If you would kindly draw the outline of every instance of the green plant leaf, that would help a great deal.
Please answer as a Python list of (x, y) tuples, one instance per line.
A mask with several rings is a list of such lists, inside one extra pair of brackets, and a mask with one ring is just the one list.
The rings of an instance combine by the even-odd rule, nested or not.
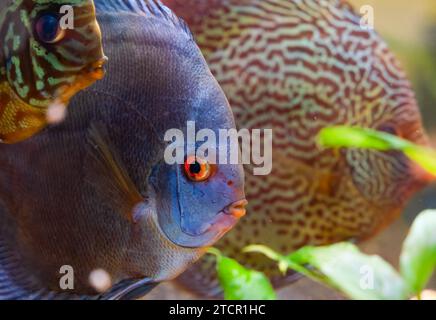
[[(268, 255), (272, 258), (283, 265), (286, 260), (289, 268), (302, 273), (308, 277), (340, 291), (352, 299), (378, 300), (385, 299), (405, 299), (408, 293), (404, 282), (398, 273), (386, 262), (378, 256), (369, 256), (361, 253), (355, 245), (348, 243), (341, 243), (323, 247), (305, 247), (287, 256), (281, 256), (277, 253)], [(264, 249), (251, 246), (245, 249), (250, 252), (259, 252), (264, 253)]]
[(325, 247), (306, 247), (287, 257), (293, 262), (302, 265), (308, 264), (313, 267), (326, 278), (328, 284), (338, 289), (353, 299), (378, 300), (394, 300), (407, 298), (407, 291), (403, 281), (394, 268), (378, 256), (371, 256), (363, 254), (355, 245), (348, 243), (341, 243)]
[(351, 148), (356, 148), (371, 149), (381, 151), (395, 150), (404, 152), (408, 157), (420, 165), (423, 169), (436, 176), (436, 151), (422, 146), (416, 145), (409, 141), (387, 133), (370, 129), (344, 126), (337, 126), (322, 129), (319, 134), (318, 138), (318, 142), (321, 146), (326, 147), (338, 148), (342, 147)]
[(414, 294), (420, 294), (427, 284), (436, 266), (436, 210), (427, 210), (418, 215), (418, 216), (413, 223), (409, 234), (405, 240), (400, 258), (400, 265), (401, 273), (406, 282)]
[(224, 256), (216, 249), (212, 249), (208, 251), (217, 256), (217, 271), (220, 284), (224, 292), (224, 298), (227, 300), (276, 300), (276, 294), (268, 278), (263, 273), (245, 268), (235, 260)]

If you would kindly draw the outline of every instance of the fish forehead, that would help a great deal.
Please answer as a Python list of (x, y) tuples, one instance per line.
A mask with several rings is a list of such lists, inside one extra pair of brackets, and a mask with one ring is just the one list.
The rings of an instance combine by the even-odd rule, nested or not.
[[(188, 120), (195, 121), (198, 128), (209, 128), (214, 129), (218, 127), (225, 129), (234, 127), (233, 117), (227, 101), (221, 89), (210, 73), (206, 64), (190, 35), (170, 24), (166, 20), (129, 13), (122, 13), (115, 15), (108, 15), (104, 12), (97, 15), (103, 32), (103, 43), (110, 59), (107, 65), (107, 77), (96, 84), (92, 90), (116, 96), (123, 99), (133, 107), (144, 120), (152, 123), (162, 140), (166, 130), (173, 128), (185, 128)], [(122, 79), (118, 77), (120, 70), (126, 70)], [(113, 22), (117, 23), (117, 28), (110, 28)], [(142, 95), (135, 94), (141, 89)], [(127, 54), (129, 59), (124, 59)], [(204, 107), (209, 104), (209, 108)]]

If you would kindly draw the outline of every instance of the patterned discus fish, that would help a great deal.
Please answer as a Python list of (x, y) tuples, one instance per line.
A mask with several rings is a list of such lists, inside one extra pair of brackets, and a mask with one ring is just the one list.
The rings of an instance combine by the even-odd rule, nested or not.
[(50, 106), (66, 106), (73, 95), (102, 78), (104, 74), (103, 65), (106, 60), (102, 50), (100, 30), (96, 20), (93, 0), (0, 0), (0, 140), (5, 143), (15, 143), (30, 137), (45, 127), (50, 120), (46, 115)]
[[(204, 253), (206, 247), (210, 246), (235, 224), (245, 212), (244, 171), (241, 165), (212, 165), (200, 160), (185, 163), (171, 165), (163, 158), (169, 144), (163, 139), (168, 129), (186, 130), (188, 120), (196, 122), (197, 128), (230, 129), (235, 127), (232, 113), (224, 94), (212, 74), (186, 26), (159, 2), (136, 0), (95, 0), (96, 8), (103, 33), (103, 42), (110, 58), (107, 76), (90, 89), (79, 93), (73, 101), (70, 115), (65, 122), (19, 144), (0, 146), (0, 193), (1, 197), (0, 224), (0, 299), (45, 299), (78, 298), (130, 299), (141, 296), (154, 284), (177, 276)], [(61, 290), (63, 265), (74, 269), (74, 290)], [(99, 296), (94, 287), (96, 273), (113, 284), (112, 288)]]
[[(349, 239), (361, 240), (373, 235), (400, 213), (408, 198), (431, 179), (399, 153), (382, 153), (351, 149), (339, 151), (323, 150), (317, 146), (316, 137), (322, 127), (343, 124), (373, 128), (395, 134), (420, 144), (427, 143), (416, 101), (409, 83), (395, 58), (385, 43), (375, 31), (360, 27), (360, 18), (346, 2), (337, 0), (319, 1), (309, 0), (164, 0), (166, 4), (187, 21), (212, 71), (229, 99), (239, 128), (273, 128), (273, 170), (269, 176), (253, 176), (251, 168), (246, 168), (246, 191), (249, 204), (247, 218), (217, 244), (220, 250), (249, 266), (267, 272), (279, 287), (289, 282), (280, 277), (275, 264), (258, 255), (240, 253), (244, 246), (255, 243), (265, 244), (283, 253), (288, 253), (304, 245), (321, 245)], [(218, 292), (210, 258), (186, 273), (181, 280), (189, 288), (212, 295)]]

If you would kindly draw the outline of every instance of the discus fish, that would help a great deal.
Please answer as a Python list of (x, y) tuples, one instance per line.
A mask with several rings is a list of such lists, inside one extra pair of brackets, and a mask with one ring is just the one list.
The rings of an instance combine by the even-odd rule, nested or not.
[(0, 0), (0, 141), (7, 143), (14, 143), (28, 138), (38, 132), (48, 124), (47, 113), (50, 106), (58, 106), (65, 107), (75, 94), (104, 76), (103, 66), (106, 60), (102, 50), (100, 30), (96, 20), (93, 0)]
[[(280, 288), (296, 277), (281, 278), (275, 263), (256, 254), (247, 255), (241, 252), (245, 245), (264, 244), (282, 253), (289, 253), (305, 245), (322, 245), (351, 239), (362, 240), (373, 235), (396, 217), (413, 194), (433, 179), (397, 152), (375, 152), (352, 149), (344, 150), (324, 150), (317, 145), (316, 138), (320, 130), (326, 126), (343, 125), (366, 127), (389, 132), (419, 144), (428, 144), (412, 88), (398, 62), (386, 44), (374, 30), (361, 27), (360, 18), (348, 3), (338, 0), (317, 1), (310, 0), (163, 0), (166, 4), (187, 21), (211, 69), (227, 96), (232, 107), (238, 128), (273, 128), (273, 170), (269, 176), (253, 176), (252, 167), (246, 166), (246, 192), (249, 203), (247, 218), (217, 244), (220, 250), (249, 267), (266, 272)], [(199, 293), (213, 295), (219, 292), (213, 269), (213, 257), (204, 261), (182, 276), (182, 283)]]
[[(103, 42), (110, 58), (106, 77), (88, 90), (80, 92), (72, 101), (71, 113), (65, 122), (19, 144), (0, 146), (0, 299), (45, 299), (78, 298), (129, 299), (141, 296), (156, 283), (176, 277), (239, 220), (245, 214), (244, 173), (241, 165), (212, 165), (199, 160), (182, 164), (168, 164), (164, 157), (168, 144), (164, 139), (168, 129), (186, 130), (187, 121), (194, 121), (199, 129), (234, 129), (234, 119), (224, 94), (208, 68), (186, 25), (158, 1), (126, 0), (95, 0), (97, 15), (102, 28)], [(114, 284), (107, 292), (100, 294), (90, 285), (88, 278), (96, 270)], [(64, 274), (59, 271), (74, 269), (74, 288), (61, 289)]]

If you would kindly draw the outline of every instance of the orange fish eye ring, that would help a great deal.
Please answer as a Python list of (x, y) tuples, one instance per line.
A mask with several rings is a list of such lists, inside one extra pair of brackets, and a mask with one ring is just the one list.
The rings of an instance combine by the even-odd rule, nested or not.
[(208, 180), (211, 176), (214, 171), (214, 166), (210, 164), (204, 159), (199, 157), (193, 156), (188, 156), (185, 161), (184, 166), (184, 170), (185, 174), (191, 181), (198, 182), (202, 182)]

